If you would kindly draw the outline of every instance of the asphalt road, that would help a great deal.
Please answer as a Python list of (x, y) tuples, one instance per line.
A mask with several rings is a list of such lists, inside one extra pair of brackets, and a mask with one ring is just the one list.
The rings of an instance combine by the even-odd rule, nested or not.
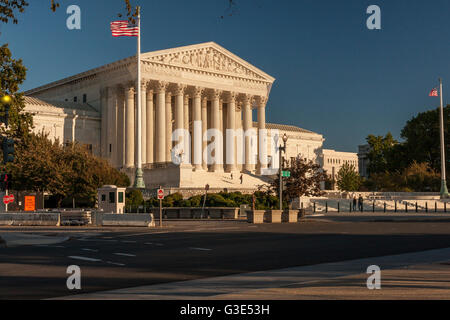
[[(450, 222), (353, 222), (311, 221), (297, 224), (277, 224), (251, 225), (244, 222), (191, 223), (162, 229), (135, 228), (131, 229), (105, 229), (79, 228), (66, 229), (44, 228), (0, 228), (0, 232), (32, 232), (41, 234), (70, 235), (70, 240), (56, 245), (40, 246), (24, 246), (12, 248), (0, 248), (0, 299), (37, 299), (59, 297), (80, 293), (84, 293), (224, 275), (333, 262), (450, 247)], [(67, 275), (66, 270), (69, 265), (80, 265), (82, 276), (82, 290), (76, 292), (68, 290), (66, 286)]]

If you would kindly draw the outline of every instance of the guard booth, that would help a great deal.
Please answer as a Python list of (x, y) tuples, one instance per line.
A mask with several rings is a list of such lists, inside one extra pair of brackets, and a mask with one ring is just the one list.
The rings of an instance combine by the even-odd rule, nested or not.
[(108, 185), (98, 189), (98, 204), (99, 210), (105, 212), (103, 213), (108, 213), (123, 214), (125, 209), (125, 194), (126, 188), (118, 187), (114, 185)]

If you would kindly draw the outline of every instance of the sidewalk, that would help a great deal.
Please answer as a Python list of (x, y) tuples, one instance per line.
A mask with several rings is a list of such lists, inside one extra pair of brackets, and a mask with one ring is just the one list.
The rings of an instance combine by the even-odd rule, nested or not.
[[(146, 286), (64, 297), (58, 299), (106, 299), (181, 300), (226, 300), (230, 299), (243, 300), (272, 300), (281, 299), (286, 300), (309, 299), (450, 299), (450, 262), (450, 248), (382, 257), (378, 257), (332, 263), (257, 272), (187, 281)], [(367, 277), (366, 270), (369, 265), (378, 265), (381, 269), (381, 290), (369, 290), (366, 285)]]
[(51, 245), (61, 243), (70, 239), (66, 236), (44, 236), (32, 234), (10, 232), (8, 233), (4, 233), (0, 234), (0, 247), (2, 238), (5, 242), (7, 247), (13, 247), (29, 245)]

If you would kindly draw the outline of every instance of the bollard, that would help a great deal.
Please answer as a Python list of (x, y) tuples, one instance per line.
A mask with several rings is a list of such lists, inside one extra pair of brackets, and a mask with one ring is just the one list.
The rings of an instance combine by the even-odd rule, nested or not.
[(416, 200), (415, 209), (416, 214), (418, 211), (418, 204)]
[(351, 214), (352, 210), (352, 202), (349, 202), (349, 211)]
[(426, 209), (426, 213), (428, 213), (428, 204), (426, 201), (425, 205)]
[(386, 213), (386, 202), (384, 202), (384, 213)]
[(340, 202), (338, 202), (338, 213), (340, 213)]
[(375, 201), (373, 201), (372, 210), (372, 212), (375, 212)]
[(328, 204), (326, 200), (326, 213), (328, 213)]
[(55, 226), (60, 227), (61, 225), (61, 215), (62, 214), (58, 213), (58, 218), (57, 225)]
[(444, 202), (444, 213), (446, 213), (447, 212), (446, 207), (446, 202)]
[(395, 201), (395, 214), (397, 211), (397, 201)]
[(435, 200), (435, 212), (437, 212), (437, 202)]
[(313, 212), (316, 213), (316, 204), (317, 203), (313, 202)]
[(407, 201), (406, 203), (405, 201), (405, 212), (408, 213)]

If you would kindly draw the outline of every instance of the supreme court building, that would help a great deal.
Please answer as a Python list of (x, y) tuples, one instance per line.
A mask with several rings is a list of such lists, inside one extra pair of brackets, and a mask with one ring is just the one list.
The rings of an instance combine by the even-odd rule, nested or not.
[[(160, 186), (175, 188), (202, 188), (207, 184), (214, 188), (251, 189), (266, 182), (268, 178), (260, 173), (278, 161), (272, 151), (274, 144), (281, 144), (281, 137), (286, 133), (289, 139), (286, 157), (289, 161), (298, 156), (317, 161), (322, 149), (323, 136), (299, 127), (266, 123), (266, 108), (274, 78), (215, 43), (210, 42), (141, 54), (141, 129), (141, 152), (146, 188), (154, 188)], [(35, 131), (45, 130), (54, 138), (59, 138), (60, 142), (77, 141), (89, 145), (93, 153), (109, 160), (112, 165), (128, 174), (133, 182), (137, 156), (137, 136), (136, 87), (137, 63), (135, 56), (109, 64), (28, 91), (25, 98), (26, 110), (34, 114)], [(235, 156), (222, 163), (208, 164), (203, 154), (209, 143), (205, 136), (208, 129), (216, 129), (225, 135), (217, 146), (223, 159), (233, 147)], [(258, 155), (260, 145), (250, 138), (233, 138), (231, 145), (226, 142), (225, 133), (227, 129), (247, 131), (252, 128), (258, 133), (265, 129), (268, 133), (267, 146), (267, 161), (260, 161)], [(191, 151), (186, 153), (188, 160), (181, 164), (172, 163), (175, 142), (171, 141), (174, 129), (188, 129), (191, 139)], [(275, 142), (272, 133), (279, 130), (279, 139)], [(243, 162), (237, 160), (241, 150)]]

